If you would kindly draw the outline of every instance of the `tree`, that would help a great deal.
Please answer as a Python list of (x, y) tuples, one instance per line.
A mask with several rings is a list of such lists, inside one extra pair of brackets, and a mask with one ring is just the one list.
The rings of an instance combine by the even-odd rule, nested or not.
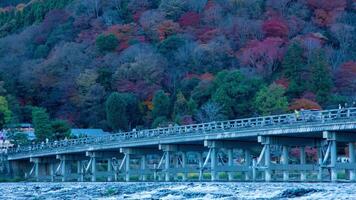
[(290, 81), (288, 87), (288, 92), (292, 98), (295, 98), (300, 96), (307, 88), (308, 81), (306, 81), (306, 71), (305, 67), (306, 63), (303, 57), (303, 49), (300, 45), (299, 43), (294, 42), (289, 46), (285, 55), (282, 62), (282, 67), (286, 78)]
[(61, 139), (69, 138), (71, 135), (71, 130), (69, 125), (67, 121), (57, 119), (51, 122), (51, 126), (54, 134), (53, 137), (54, 140), (63, 140)]
[(245, 48), (242, 48), (238, 56), (242, 64), (247, 67), (251, 69), (256, 71), (256, 72), (264, 77), (269, 77), (273, 72), (277, 71), (278, 64), (281, 60), (283, 56), (284, 50), (283, 48), (284, 40), (280, 38), (269, 37), (262, 41), (253, 40), (249, 42)]
[(8, 103), (5, 97), (1, 96), (0, 97), (0, 129), (6, 124), (10, 122), (11, 121), (11, 117), (12, 115), (10, 110), (9, 107)]
[(51, 126), (51, 124), (48, 113), (47, 113), (46, 109), (38, 107), (34, 107), (32, 111), (32, 121), (35, 131), (35, 133), (37, 141), (44, 141), (45, 139), (49, 139), (53, 138), (54, 134), (53, 135), (53, 130)]
[(350, 61), (345, 63), (336, 71), (335, 76), (335, 83), (338, 91), (342, 94), (350, 96), (355, 96), (356, 88), (356, 62), (354, 62)]
[(214, 82), (216, 89), (212, 96), (212, 100), (219, 104), (223, 106), (223, 112), (229, 119), (238, 117), (249, 116), (253, 110), (252, 100), (256, 93), (258, 89), (259, 83), (259, 79), (250, 79), (245, 76), (239, 71), (235, 70), (236, 71), (223, 71), (218, 73)]
[(96, 40), (96, 44), (100, 52), (114, 51), (118, 46), (119, 42), (115, 35), (114, 34), (110, 34), (106, 35), (102, 34), (98, 36)]
[(299, 99), (295, 99), (291, 105), (289, 106), (289, 110), (294, 110), (307, 109), (305, 110), (315, 109), (320, 110), (321, 108), (321, 106), (317, 103), (311, 100), (305, 99), (306, 98), (303, 98)]
[(169, 97), (165, 94), (163, 90), (160, 90), (156, 92), (153, 98), (153, 105), (152, 116), (153, 118), (162, 117), (168, 117), (170, 112), (170, 101)]
[(221, 121), (226, 119), (226, 117), (223, 113), (223, 109), (222, 106), (217, 103), (210, 101), (202, 105), (202, 106), (198, 111), (195, 117), (197, 121), (203, 123), (215, 121)]
[(316, 50), (312, 55), (310, 59), (311, 59), (310, 66), (312, 78), (311, 81), (311, 85), (312, 91), (316, 94), (316, 98), (319, 103), (325, 105), (328, 101), (330, 98), (332, 86), (332, 82), (330, 70), (330, 67), (326, 60), (325, 54), (324, 52), (320, 50)]
[(114, 131), (125, 130), (128, 128), (128, 119), (126, 115), (126, 109), (127, 103), (124, 99), (119, 93), (115, 92), (111, 94), (110, 95), (106, 101), (105, 105), (106, 111), (106, 115), (109, 125)]
[(284, 38), (288, 36), (289, 29), (285, 21), (279, 18), (270, 18), (272, 19), (266, 20), (263, 24), (263, 30), (267, 36), (268, 37), (279, 37)]
[(189, 114), (189, 111), (188, 102), (184, 96), (182, 92), (179, 92), (176, 97), (176, 101), (174, 103), (174, 108), (173, 112), (174, 118), (183, 116)]
[(285, 94), (285, 90), (283, 87), (276, 84), (273, 84), (268, 87), (262, 87), (256, 95), (254, 102), (254, 106), (258, 111), (259, 113), (263, 115), (280, 114), (285, 112), (288, 108), (288, 104), (287, 97), (283, 95)]

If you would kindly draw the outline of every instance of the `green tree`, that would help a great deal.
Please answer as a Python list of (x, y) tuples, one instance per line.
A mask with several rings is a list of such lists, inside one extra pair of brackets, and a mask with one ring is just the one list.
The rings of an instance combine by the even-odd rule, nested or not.
[(114, 34), (110, 34), (106, 35), (102, 34), (96, 38), (96, 44), (100, 52), (114, 51), (117, 47), (119, 43), (119, 42), (115, 35)]
[(0, 128), (4, 127), (3, 126), (11, 121), (11, 118), (12, 114), (9, 108), (8, 102), (7, 101), (5, 97), (1, 96), (0, 97)]
[(125, 106), (125, 111), (128, 121), (128, 129), (131, 129), (137, 126), (141, 121), (142, 115), (139, 106), (139, 102), (138, 98), (134, 95), (130, 93), (120, 93), (121, 96), (125, 102), (126, 108)]
[(34, 107), (32, 111), (32, 121), (35, 131), (36, 139), (39, 141), (43, 141), (48, 138), (48, 139), (53, 138), (53, 131), (51, 125), (51, 124), (48, 113), (47, 113), (46, 109), (38, 107)]
[(260, 114), (265, 115), (277, 114), (284, 113), (288, 108), (288, 101), (286, 96), (284, 96), (285, 92), (285, 89), (281, 86), (274, 84), (273, 84), (268, 87), (262, 87), (256, 95), (254, 102), (254, 106), (258, 111)]
[(332, 80), (330, 71), (330, 67), (327, 61), (324, 51), (320, 50), (316, 50), (316, 51), (312, 53), (311, 59), (310, 66), (312, 77), (311, 83), (312, 85), (311, 87), (313, 91), (316, 95), (317, 100), (320, 104), (324, 105), (330, 100), (332, 85)]
[(71, 130), (69, 125), (67, 121), (57, 119), (51, 122), (51, 126), (54, 134), (52, 139), (59, 140), (66, 138), (69, 138), (71, 134)]
[(294, 98), (298, 97), (307, 89), (307, 85), (308, 81), (305, 80), (305, 74), (306, 68), (305, 70), (306, 63), (303, 57), (303, 49), (300, 45), (299, 43), (295, 42), (289, 46), (285, 56), (282, 62), (282, 66), (286, 77), (290, 81), (289, 86), (287, 91), (293, 99)]
[(162, 117), (168, 117), (170, 112), (170, 100), (168, 96), (161, 90), (160, 90), (156, 92), (153, 99), (153, 107), (152, 114), (153, 118)]
[(218, 73), (214, 82), (216, 88), (215, 92), (212, 96), (212, 100), (218, 104), (222, 105), (223, 114), (229, 118), (233, 118), (251, 115), (252, 110), (253, 112), (252, 100), (259, 87), (260, 81), (257, 79), (250, 79), (245, 77), (240, 71), (236, 70), (234, 71), (223, 71)]
[(173, 114), (175, 117), (180, 115), (180, 116), (188, 114), (189, 112), (188, 102), (182, 93), (183, 92), (179, 92), (176, 97), (176, 100), (174, 104), (174, 110)]
[(126, 109), (127, 103), (123, 97), (123, 96), (116, 92), (115, 92), (110, 95), (106, 101), (105, 107), (106, 109), (106, 115), (109, 125), (114, 131), (125, 130), (128, 128), (128, 119), (126, 113)]

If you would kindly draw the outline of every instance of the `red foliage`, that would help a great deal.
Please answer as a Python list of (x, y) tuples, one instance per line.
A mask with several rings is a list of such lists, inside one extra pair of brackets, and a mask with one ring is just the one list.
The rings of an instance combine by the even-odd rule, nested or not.
[(78, 36), (76, 40), (78, 42), (95, 42), (96, 37), (104, 30), (104, 25), (98, 20), (93, 20), (89, 22), (90, 29), (86, 29), (82, 31), (78, 34)]
[(205, 73), (201, 75), (200, 75), (199, 79), (200, 77), (200, 80), (212, 81), (214, 79), (214, 75), (210, 73)]
[(351, 61), (343, 64), (336, 72), (334, 78), (335, 76), (335, 83), (337, 90), (343, 93), (350, 94), (354, 94), (356, 90), (356, 62), (352, 61)]
[(307, 91), (303, 93), (302, 98), (307, 99), (312, 101), (316, 101), (316, 96), (313, 92)]
[(171, 20), (165, 20), (158, 26), (157, 30), (159, 37), (159, 38), (161, 41), (165, 39), (169, 36), (175, 34), (180, 31), (180, 27), (178, 23), (174, 22)]
[[(317, 161), (318, 158), (317, 153), (317, 148), (311, 147), (305, 147), (305, 153), (307, 157), (308, 160), (312, 160)], [(300, 158), (300, 148), (292, 148), (291, 150), (291, 154), (293, 157)]]
[(201, 34), (198, 35), (199, 40), (203, 43), (206, 43), (220, 34), (220, 30), (218, 29), (205, 29), (206, 31), (201, 33)]
[(288, 79), (283, 77), (284, 78), (281, 78), (275, 81), (276, 84), (281, 86), (286, 89), (289, 87), (289, 80)]
[(346, 0), (322, 0), (324, 1), (316, 0), (308, 0), (307, 2), (314, 10), (314, 17), (313, 19), (315, 23), (322, 27), (327, 26), (333, 23), (340, 13), (342, 13), (345, 9), (347, 4)]
[(313, 101), (303, 98), (299, 99), (295, 99), (291, 105), (289, 107), (290, 110), (294, 110), (307, 109), (314, 109), (321, 110), (321, 106), (317, 103)]
[(284, 53), (284, 47), (283, 49), (284, 40), (280, 38), (275, 38), (269, 37), (262, 41), (253, 40), (248, 43), (246, 47), (242, 49), (238, 56), (242, 64), (246, 66), (256, 70), (256, 71), (264, 76), (269, 75), (276, 70), (275, 63), (281, 61)]
[(126, 80), (122, 80), (117, 82), (117, 90), (120, 92), (128, 92), (137, 94), (141, 99), (146, 99), (150, 96), (152, 96), (155, 92), (161, 88), (159, 85), (148, 83), (146, 81), (142, 80), (134, 81)]
[(263, 24), (263, 30), (265, 33), (267, 37), (279, 37), (284, 38), (288, 36), (289, 29), (288, 28), (287, 23), (283, 20), (279, 18), (272, 18), (268, 20), (266, 20)]
[(200, 15), (198, 13), (194, 12), (188, 12), (181, 16), (181, 19), (180, 17), (179, 22), (180, 26), (185, 27), (190, 26), (194, 27), (198, 25), (200, 21)]

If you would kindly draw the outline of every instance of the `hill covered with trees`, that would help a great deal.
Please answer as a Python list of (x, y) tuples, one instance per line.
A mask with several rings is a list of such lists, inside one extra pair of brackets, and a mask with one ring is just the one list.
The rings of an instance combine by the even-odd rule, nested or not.
[(331, 105), (350, 103), (356, 100), (356, 2), (351, 0), (163, 0), (8, 0), (0, 4), (0, 125), (19, 122), (31, 122), (34, 113), (41, 112), (46, 121), (58, 119), (64, 120), (76, 127), (92, 127), (115, 131), (136, 128), (164, 126), (170, 123), (184, 124), (280, 113), (302, 108), (326, 108)]

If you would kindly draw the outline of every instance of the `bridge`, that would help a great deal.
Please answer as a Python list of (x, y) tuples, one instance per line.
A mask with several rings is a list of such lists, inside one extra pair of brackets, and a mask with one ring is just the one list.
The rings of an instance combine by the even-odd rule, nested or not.
[(13, 176), (25, 176), (28, 180), (39, 181), (187, 181), (314, 181), (336, 181), (343, 180), (356, 181), (355, 145), (356, 139), (356, 107), (320, 111), (304, 111), (299, 114), (288, 114), (241, 119), (144, 130), (135, 130), (102, 137), (73, 139), (13, 148), (8, 150), (7, 157)]

